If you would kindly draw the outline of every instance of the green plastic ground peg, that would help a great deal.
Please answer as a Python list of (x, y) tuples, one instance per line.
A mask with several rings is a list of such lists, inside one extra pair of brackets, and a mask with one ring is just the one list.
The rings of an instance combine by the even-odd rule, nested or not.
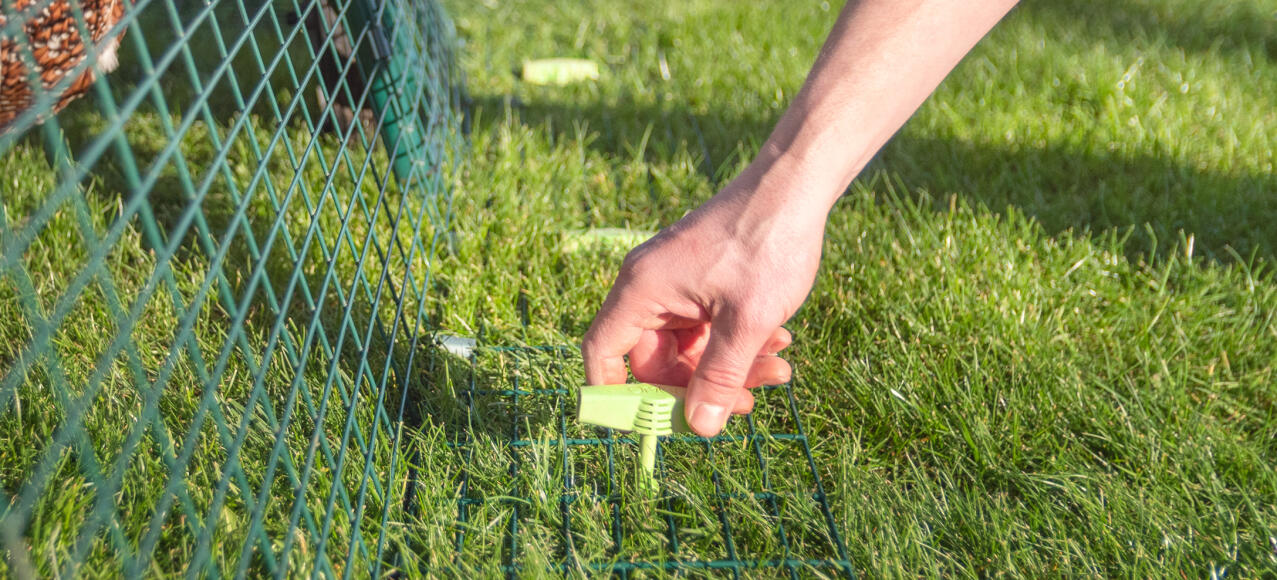
[(656, 232), (621, 228), (593, 228), (578, 230), (569, 230), (564, 232), (561, 250), (567, 253), (573, 253), (595, 249), (620, 252), (627, 252), (654, 236)]
[(581, 387), (579, 391), (577, 420), (583, 423), (625, 431), (632, 431), (639, 435), (640, 461), (643, 471), (639, 478), (640, 485), (654, 495), (658, 489), (655, 473), (655, 460), (657, 440), (660, 436), (691, 431), (684, 418), (683, 402), (686, 389), (681, 387), (637, 383)]
[(523, 63), (521, 77), (524, 82), (541, 85), (564, 85), (585, 80), (596, 80), (599, 76), (599, 68), (596, 62), (584, 59), (566, 58), (549, 58), (551, 59), (530, 60)]

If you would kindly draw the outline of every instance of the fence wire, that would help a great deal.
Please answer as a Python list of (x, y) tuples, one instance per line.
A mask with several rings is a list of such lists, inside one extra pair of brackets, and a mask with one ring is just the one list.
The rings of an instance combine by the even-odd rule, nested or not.
[(402, 562), (393, 525), (403, 512), (402, 412), (417, 356), (429, 340), (430, 257), (445, 238), (449, 203), (443, 175), (455, 133), (456, 92), (450, 23), (431, 0), (0, 0), (0, 322), (0, 541), (6, 554), (0, 575), (21, 577), (153, 575), (224, 576), (378, 576)]
[(572, 389), (584, 381), (574, 349), (480, 349), (464, 360), (433, 346), (431, 258), (447, 251), (450, 208), (444, 175), (456, 142), (457, 86), (450, 23), (431, 0), (0, 0), (0, 407), (0, 576), (377, 577), (600, 575), (622, 576), (849, 577), (850, 563), (789, 385), (760, 389), (758, 411), (715, 438), (671, 435), (659, 447), (660, 496), (645, 496), (635, 479), (633, 438), (574, 424)]
[(652, 497), (638, 483), (637, 441), (630, 435), (586, 426), (568, 418), (575, 415), (575, 387), (583, 382), (581, 358), (575, 348), (479, 348), (467, 360), (432, 359), (427, 373), (454, 386), (415, 407), (429, 413), (450, 453), (433, 457), (414, 455), (409, 476), (409, 511), (417, 516), (414, 544), (432, 555), (422, 564), (428, 572), (446, 576), (480, 573), (518, 577), (546, 575), (644, 577), (854, 578), (844, 541), (811, 450), (791, 384), (758, 388), (755, 413), (732, 421), (723, 433), (710, 439), (683, 433), (661, 438), (656, 469), (663, 489)]

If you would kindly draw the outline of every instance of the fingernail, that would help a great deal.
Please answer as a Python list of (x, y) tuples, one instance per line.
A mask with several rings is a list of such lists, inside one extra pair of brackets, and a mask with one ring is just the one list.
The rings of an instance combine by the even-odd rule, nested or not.
[(729, 411), (726, 407), (709, 403), (698, 403), (692, 407), (689, 423), (693, 430), (701, 434), (717, 434), (724, 427), (729, 415)]

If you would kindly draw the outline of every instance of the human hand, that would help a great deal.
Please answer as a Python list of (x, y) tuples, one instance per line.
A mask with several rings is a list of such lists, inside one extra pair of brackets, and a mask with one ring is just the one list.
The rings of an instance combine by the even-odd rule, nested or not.
[(789, 381), (792, 366), (776, 354), (792, 342), (791, 334), (780, 326), (794, 314), (811, 289), (819, 262), (825, 212), (780, 211), (776, 196), (761, 191), (760, 182), (742, 177), (695, 211), (629, 253), (608, 296), (581, 345), (589, 384), (613, 384), (626, 382), (625, 355), (635, 378), (642, 382), (688, 386), (685, 408), (689, 426), (699, 435), (712, 436), (721, 431), (731, 413), (749, 413), (755, 400), (747, 388)]
[(590, 384), (625, 382), (625, 355), (636, 378), (643, 381), (688, 386), (686, 405), (689, 426), (706, 437), (721, 431), (730, 411), (749, 412), (754, 400), (745, 388), (788, 380), (790, 364), (774, 355), (792, 340), (780, 325), (796, 312), (814, 282), (827, 213), (854, 177), (971, 47), (1015, 4), (1017, 0), (899, 2), (878, 0), (846, 3), (806, 81), (749, 168), (714, 198), (628, 255), (614, 286), (581, 345)]

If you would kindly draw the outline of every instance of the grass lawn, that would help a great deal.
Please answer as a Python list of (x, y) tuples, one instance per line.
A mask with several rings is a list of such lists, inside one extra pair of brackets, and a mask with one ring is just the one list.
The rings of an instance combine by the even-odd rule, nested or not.
[[(702, 202), (745, 165), (796, 92), (840, 6), (837, 2), (448, 0), (471, 100), (468, 141), (457, 155), (448, 235), (422, 217), (433, 209), (408, 195), (396, 214), (354, 176), (363, 158), (326, 165), (335, 140), (291, 163), (276, 157), (262, 181), (297, 196), (238, 198), (278, 122), (259, 107), (231, 146), (230, 167), (199, 204), (212, 247), (190, 232), (176, 236), (171, 258), (133, 220), (113, 221), (126, 197), (110, 163), (97, 167), (81, 201), (48, 204), (54, 178), (36, 140), (22, 140), (0, 158), (0, 251), (28, 232), (28, 215), (51, 207), (25, 251), (0, 266), (0, 498), (29, 510), (25, 529), (0, 528), (6, 572), (175, 575), (197, 560), (208, 574), (263, 573), (286, 563), (293, 573), (497, 576), (557, 569), (573, 574), (613, 566), (634, 578), (708, 574), (665, 569), (681, 561), (782, 562), (779, 568), (733, 570), (748, 577), (837, 575), (821, 562), (845, 559), (862, 577), (947, 576), (1263, 577), (1277, 574), (1277, 283), (1277, 180), (1273, 174), (1277, 127), (1277, 7), (1269, 0), (1038, 1), (1019, 7), (962, 63), (833, 209), (817, 287), (792, 323), (794, 384), (762, 392), (753, 417), (733, 419), (722, 441), (677, 438), (661, 445), (666, 494), (656, 501), (635, 493), (629, 440), (570, 423), (571, 387), (582, 382), (579, 354), (505, 347), (577, 344), (609, 287), (623, 250), (562, 251), (566, 232), (589, 227), (661, 228)], [(513, 72), (525, 58), (577, 56), (600, 62), (600, 79), (566, 87), (529, 87)], [(216, 153), (200, 131), (226, 134), (235, 116), (198, 122), (180, 152), (198, 169)], [(470, 362), (423, 346), (432, 330), (479, 338), (486, 347)], [(139, 114), (128, 130), (135, 150), (158, 155), (166, 133), (158, 114)], [(167, 235), (184, 227), (188, 200), (157, 195), (150, 201)], [(22, 359), (46, 313), (62, 313), (47, 337), (58, 359)], [(127, 348), (114, 349), (121, 311), (141, 295), (143, 307)], [(119, 236), (104, 266), (83, 280), (96, 236)], [(94, 134), (93, 112), (73, 106), (63, 117), (73, 133)], [(70, 416), (84, 424), (83, 440), (59, 431)], [(178, 191), (181, 176), (166, 168), (159, 181)], [(303, 149), (307, 135), (290, 127), (284, 138)], [(425, 221), (416, 239), (401, 221)], [(277, 239), (259, 253), (249, 240)], [(37, 473), (46, 487), (23, 487)]]
[[(1277, 253), (1277, 181), (1273, 174), (1277, 126), (1277, 17), (1271, 2), (1032, 2), (1018, 8), (970, 55), (849, 191), (832, 213), (821, 274), (809, 301), (793, 322), (796, 400), (854, 566), (867, 577), (916, 575), (1149, 576), (1266, 575), (1277, 569), (1277, 288), (1269, 267)], [(448, 2), (464, 41), (463, 61), (474, 106), (470, 150), (456, 183), (455, 224), (461, 247), (441, 271), (446, 328), (499, 344), (577, 343), (608, 287), (622, 254), (564, 255), (556, 250), (564, 230), (586, 227), (660, 228), (708, 197), (750, 158), (799, 86), (839, 6), (820, 2), (523, 2)], [(525, 58), (591, 57), (604, 67), (599, 81), (563, 88), (527, 86), (512, 72)], [(766, 552), (775, 526), (736, 531), (737, 550)], [(774, 426), (784, 402), (767, 397), (756, 423)], [(801, 470), (799, 457), (777, 451), (769, 466)], [(534, 563), (545, 553), (534, 541), (521, 558)], [(736, 472), (754, 487), (758, 472)], [(703, 482), (705, 466), (686, 477)]]

